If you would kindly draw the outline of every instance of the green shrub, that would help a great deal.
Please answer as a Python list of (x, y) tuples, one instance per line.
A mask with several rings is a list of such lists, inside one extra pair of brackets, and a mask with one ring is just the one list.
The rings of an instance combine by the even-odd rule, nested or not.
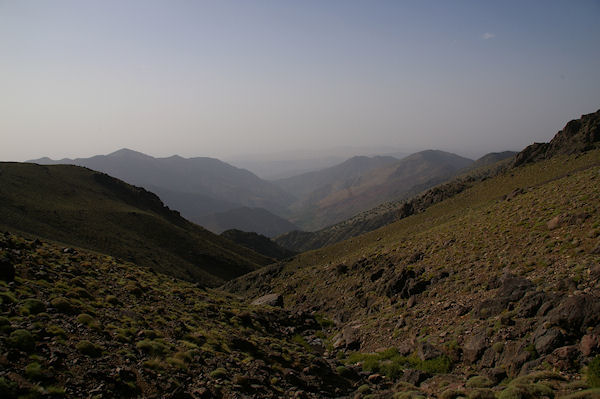
[(466, 387), (469, 388), (486, 388), (490, 387), (494, 385), (492, 381), (488, 378), (484, 376), (474, 376), (469, 379), (466, 383)]
[(4, 292), (0, 292), (0, 304), (11, 304), (16, 302), (17, 300), (15, 296), (11, 292), (7, 291), (2, 291)]
[(600, 389), (598, 388), (594, 388), (590, 389), (587, 389), (570, 394), (566, 396), (562, 396), (561, 399), (596, 399), (600, 397)]
[(15, 348), (22, 350), (26, 352), (30, 352), (34, 350), (35, 346), (35, 341), (33, 337), (29, 331), (22, 329), (17, 329), (11, 333), (7, 341), (9, 345)]
[(433, 359), (422, 361), (422, 364), (417, 364), (415, 368), (417, 368), (423, 371), (431, 373), (447, 373), (451, 371), (452, 366), (452, 362), (450, 358), (446, 355), (442, 355)]
[(146, 354), (153, 356), (163, 356), (167, 352), (168, 348), (167, 344), (163, 340), (157, 339), (153, 340), (147, 339), (142, 340), (136, 343), (136, 347)]
[(103, 349), (102, 347), (93, 343), (88, 340), (82, 340), (76, 344), (76, 349), (81, 353), (87, 356), (92, 357), (100, 357), (102, 353)]
[(346, 362), (349, 363), (361, 363), (364, 371), (373, 372), (379, 372), (385, 374), (387, 378), (396, 379), (402, 375), (402, 370), (406, 368), (411, 368), (432, 373), (447, 373), (451, 370), (452, 362), (450, 358), (445, 355), (432, 359), (423, 361), (416, 357), (409, 357), (401, 356), (395, 348), (391, 348), (381, 352), (368, 354), (356, 352), (350, 355)]
[(143, 366), (150, 369), (157, 370), (161, 370), (165, 368), (165, 365), (161, 359), (157, 358), (152, 358), (143, 362)]
[(453, 399), (461, 397), (464, 397), (465, 394), (464, 391), (457, 389), (447, 389), (440, 394), (440, 399)]
[(227, 376), (227, 370), (221, 367), (220, 367), (216, 369), (209, 374), (211, 378), (215, 379), (224, 378)]
[(25, 373), (27, 377), (34, 380), (38, 380), (42, 379), (43, 373), (43, 371), (41, 365), (37, 362), (32, 362), (25, 367)]
[(105, 299), (106, 302), (112, 305), (116, 306), (121, 304), (121, 301), (114, 295), (107, 295)]
[(486, 388), (476, 388), (469, 392), (468, 397), (468, 399), (495, 399), (495, 394), (493, 390)]
[(541, 383), (532, 383), (530, 384), (511, 384), (498, 395), (498, 399), (525, 399), (541, 397), (547, 397), (554, 398), (554, 393), (552, 389), (546, 385)]
[(587, 371), (587, 381), (590, 386), (594, 388), (600, 387), (600, 355), (598, 355), (588, 364)]
[(50, 300), (50, 305), (58, 311), (58, 312), (68, 314), (73, 314), (78, 311), (78, 307), (72, 302), (68, 299), (63, 297), (58, 297)]
[(52, 385), (54, 386), (49, 386), (46, 390), (47, 394), (51, 396), (52, 397), (62, 397), (66, 395), (66, 392), (64, 388), (59, 386), (56, 386)]
[(67, 337), (66, 332), (60, 327), (55, 325), (51, 325), (46, 328), (46, 331), (54, 336), (65, 338)]
[(315, 320), (318, 322), (321, 327), (326, 329), (331, 327), (335, 326), (335, 324), (332, 320), (328, 319), (324, 316), (320, 314), (315, 314)]
[(27, 299), (23, 302), (23, 306), (21, 307), (21, 311), (26, 314), (37, 314), (45, 311), (46, 310), (46, 306), (42, 301), (32, 298), (28, 299)]
[(92, 316), (86, 313), (82, 313), (77, 316), (77, 322), (81, 324), (85, 325), (90, 328), (95, 328), (95, 329), (99, 328), (99, 325), (96, 319)]
[(7, 317), (3, 316), (0, 316), (0, 333), (6, 334), (11, 332), (12, 328), (10, 321)]

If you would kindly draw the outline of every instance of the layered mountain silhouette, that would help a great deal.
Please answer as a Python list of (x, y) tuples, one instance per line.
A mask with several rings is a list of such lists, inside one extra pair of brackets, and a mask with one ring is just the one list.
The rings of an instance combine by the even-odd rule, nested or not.
[(39, 164), (72, 164), (87, 167), (94, 170), (103, 172), (132, 184), (141, 186), (159, 195), (168, 206), (181, 212), (182, 215), (192, 221), (196, 221), (201, 217), (212, 213), (225, 211), (242, 207), (259, 207), (268, 209), (272, 212), (282, 213), (293, 200), (293, 197), (275, 185), (260, 178), (246, 170), (237, 168), (217, 159), (205, 157), (185, 158), (178, 156), (163, 158), (155, 158), (142, 153), (126, 149), (122, 149), (107, 155), (100, 155), (89, 158), (63, 159), (56, 161), (45, 158), (30, 161)]
[(130, 149), (122, 149), (110, 154), (84, 158), (53, 160), (46, 157), (30, 161), (39, 164), (73, 164), (103, 172), (156, 193), (168, 206), (179, 211), (184, 217), (216, 233), (231, 229), (256, 232), (271, 237), (301, 228), (305, 230), (317, 230), (344, 220), (384, 202), (401, 199), (446, 180), (471, 164), (471, 160), (441, 151), (423, 151), (399, 160), (390, 156), (356, 156), (332, 167), (271, 182), (262, 179), (247, 170), (234, 167), (217, 159), (204, 157), (184, 158), (177, 155), (165, 158), (156, 158)]
[(400, 160), (392, 157), (354, 157), (341, 164), (334, 167), (282, 180), (276, 182), (280, 187), (292, 191), (299, 199), (290, 206), (289, 219), (305, 230), (316, 230), (339, 222), (387, 201), (401, 199), (446, 180), (473, 163), (472, 160), (442, 151), (429, 150), (413, 154)]
[(463, 191), (474, 184), (495, 175), (506, 168), (517, 153), (509, 151), (490, 153), (485, 155), (469, 165), (466, 169), (462, 169), (458, 177), (429, 189), (431, 182), (412, 187), (406, 195), (415, 195), (408, 200), (403, 199), (386, 202), (342, 221), (313, 232), (294, 230), (274, 238), (275, 242), (284, 247), (294, 251), (302, 252), (316, 249), (342, 241), (377, 229), (418, 212), (422, 211), (432, 205)]

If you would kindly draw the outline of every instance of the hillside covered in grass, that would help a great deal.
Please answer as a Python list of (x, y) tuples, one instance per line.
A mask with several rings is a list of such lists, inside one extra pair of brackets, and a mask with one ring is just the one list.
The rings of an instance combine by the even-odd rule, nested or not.
[(42, 165), (15, 163), (0, 163), (0, 228), (28, 233), (74, 246), (83, 247), (122, 258), (174, 276), (213, 286), (269, 263), (273, 260), (211, 233), (181, 217), (178, 212), (173, 211), (164, 206), (157, 196), (141, 188), (129, 185), (108, 175), (77, 166), (61, 165)]
[[(333, 321), (327, 340), (336, 356), (347, 359), (348, 364), (359, 364), (365, 372), (384, 374), (391, 380), (412, 383), (414, 393), (429, 397), (495, 397), (552, 397), (566, 395), (594, 386), (594, 357), (600, 353), (600, 189), (600, 150), (580, 154), (559, 156), (513, 169), (478, 183), (456, 195), (388, 226), (334, 245), (299, 255), (292, 260), (242, 277), (227, 284), (229, 290), (252, 298), (270, 292), (283, 294), (287, 309), (320, 313)], [(599, 391), (589, 391), (580, 397), (597, 397)], [(421, 362), (435, 361), (436, 366), (423, 367)]]
[(0, 233), (0, 396), (4, 399), (29, 398), (188, 398), (255, 397), (276, 398), (290, 396), (307, 398), (338, 397), (352, 392), (361, 377), (355, 374), (354, 380), (341, 376), (335, 368), (342, 363), (321, 359), (323, 330), (317, 320), (308, 314), (291, 313), (277, 308), (248, 305), (229, 295), (197, 286), (106, 255), (63, 247), (9, 233)]

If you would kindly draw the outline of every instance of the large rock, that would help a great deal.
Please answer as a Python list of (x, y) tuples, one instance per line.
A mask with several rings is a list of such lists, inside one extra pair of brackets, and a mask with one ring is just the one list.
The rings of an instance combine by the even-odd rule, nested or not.
[(522, 277), (515, 276), (510, 273), (502, 278), (501, 282), (501, 286), (499, 290), (497, 295), (507, 301), (510, 302), (518, 301), (520, 299), (529, 291), (534, 287), (533, 283), (527, 279)]
[(419, 386), (423, 382), (432, 376), (432, 375), (426, 372), (420, 370), (412, 369), (404, 370), (403, 375), (398, 379), (401, 381), (407, 382), (416, 386)]
[(542, 305), (546, 300), (546, 294), (542, 292), (528, 292), (519, 303), (519, 307), (517, 312), (517, 316), (523, 318), (527, 318), (535, 316), (537, 312)]
[(530, 351), (526, 350), (526, 345), (521, 341), (507, 341), (504, 346), (504, 349), (497, 364), (503, 365), (508, 375), (513, 377), (517, 375), (523, 364), (524, 364), (531, 359), (532, 355)]
[(424, 341), (417, 344), (417, 354), (419, 358), (423, 361), (434, 359), (441, 356), (442, 352), (434, 346), (428, 342)]
[(525, 278), (508, 274), (503, 276), (500, 282), (500, 287), (495, 297), (483, 301), (475, 307), (473, 315), (475, 318), (484, 319), (500, 314), (504, 310), (505, 310), (509, 303), (518, 301), (526, 295), (534, 287), (533, 283)]
[(600, 337), (595, 334), (588, 334), (583, 336), (580, 343), (580, 350), (583, 356), (587, 357), (592, 355), (596, 353), (600, 347)]
[(600, 324), (600, 299), (592, 295), (585, 294), (569, 297), (562, 301), (559, 306), (550, 311), (545, 320), (551, 325), (559, 326), (563, 329), (570, 335), (578, 338), (586, 332), (587, 327), (595, 327)]
[(467, 340), (463, 346), (463, 356), (465, 361), (469, 363), (475, 363), (481, 356), (487, 347), (487, 337), (485, 333), (481, 333), (472, 336)]
[(546, 357), (546, 361), (550, 364), (561, 370), (566, 370), (574, 368), (578, 364), (577, 360), (579, 353), (577, 346), (573, 345), (569, 346), (566, 346), (555, 349), (551, 354)]
[(534, 343), (536, 351), (540, 354), (546, 354), (552, 352), (556, 348), (561, 345), (564, 341), (564, 337), (561, 331), (557, 327), (553, 327), (543, 333), (535, 339)]
[(341, 332), (336, 335), (333, 340), (333, 345), (335, 349), (340, 349), (344, 348), (348, 350), (356, 350), (360, 349), (361, 344), (359, 330), (359, 326), (347, 326), (343, 328)]
[(569, 121), (563, 129), (559, 131), (549, 143), (535, 143), (527, 147), (515, 156), (514, 166), (519, 166), (531, 162), (535, 162), (544, 159), (548, 159), (554, 156), (564, 154), (572, 154), (585, 151), (596, 148), (600, 145), (600, 110), (592, 114), (582, 115), (580, 119)]
[(272, 294), (265, 295), (256, 299), (252, 302), (252, 305), (266, 305), (274, 307), (283, 307), (283, 296), (279, 294), (274, 293)]

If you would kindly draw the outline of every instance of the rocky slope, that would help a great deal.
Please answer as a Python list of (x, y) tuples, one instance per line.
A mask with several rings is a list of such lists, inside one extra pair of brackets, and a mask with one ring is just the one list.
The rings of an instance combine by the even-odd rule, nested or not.
[(560, 131), (559, 131), (549, 143), (535, 143), (527, 147), (516, 156), (514, 164), (517, 166), (532, 162), (550, 158), (557, 155), (564, 154), (572, 154), (590, 150), (599, 147), (600, 139), (600, 109), (594, 113), (582, 115), (580, 119), (572, 120)]
[(235, 298), (217, 291), (202, 289), (193, 284), (155, 273), (151, 270), (101, 254), (62, 247), (38, 240), (29, 240), (11, 233), (0, 233), (0, 395), (3, 399), (32, 398), (275, 398), (285, 397), (316, 398), (347, 396), (365, 379), (358, 375), (342, 376), (336, 368), (341, 363), (321, 358), (323, 329), (314, 317), (304, 313), (291, 313), (275, 307), (247, 305)]
[[(331, 352), (349, 364), (358, 364), (367, 372), (386, 375), (389, 381), (407, 381), (414, 386), (396, 386), (383, 391), (443, 398), (461, 396), (515, 398), (560, 396), (580, 392), (574, 397), (597, 397), (598, 391), (579, 392), (593, 384), (595, 359), (600, 350), (600, 190), (600, 150), (569, 156), (560, 156), (509, 171), (479, 183), (446, 200), (379, 230), (318, 250), (299, 255), (291, 261), (249, 274), (227, 284), (229, 290), (252, 297), (274, 292), (283, 294), (286, 309), (321, 313), (335, 322), (328, 335)], [(586, 367), (591, 364), (590, 376), (586, 377)], [(371, 392), (383, 392), (371, 386)]]

